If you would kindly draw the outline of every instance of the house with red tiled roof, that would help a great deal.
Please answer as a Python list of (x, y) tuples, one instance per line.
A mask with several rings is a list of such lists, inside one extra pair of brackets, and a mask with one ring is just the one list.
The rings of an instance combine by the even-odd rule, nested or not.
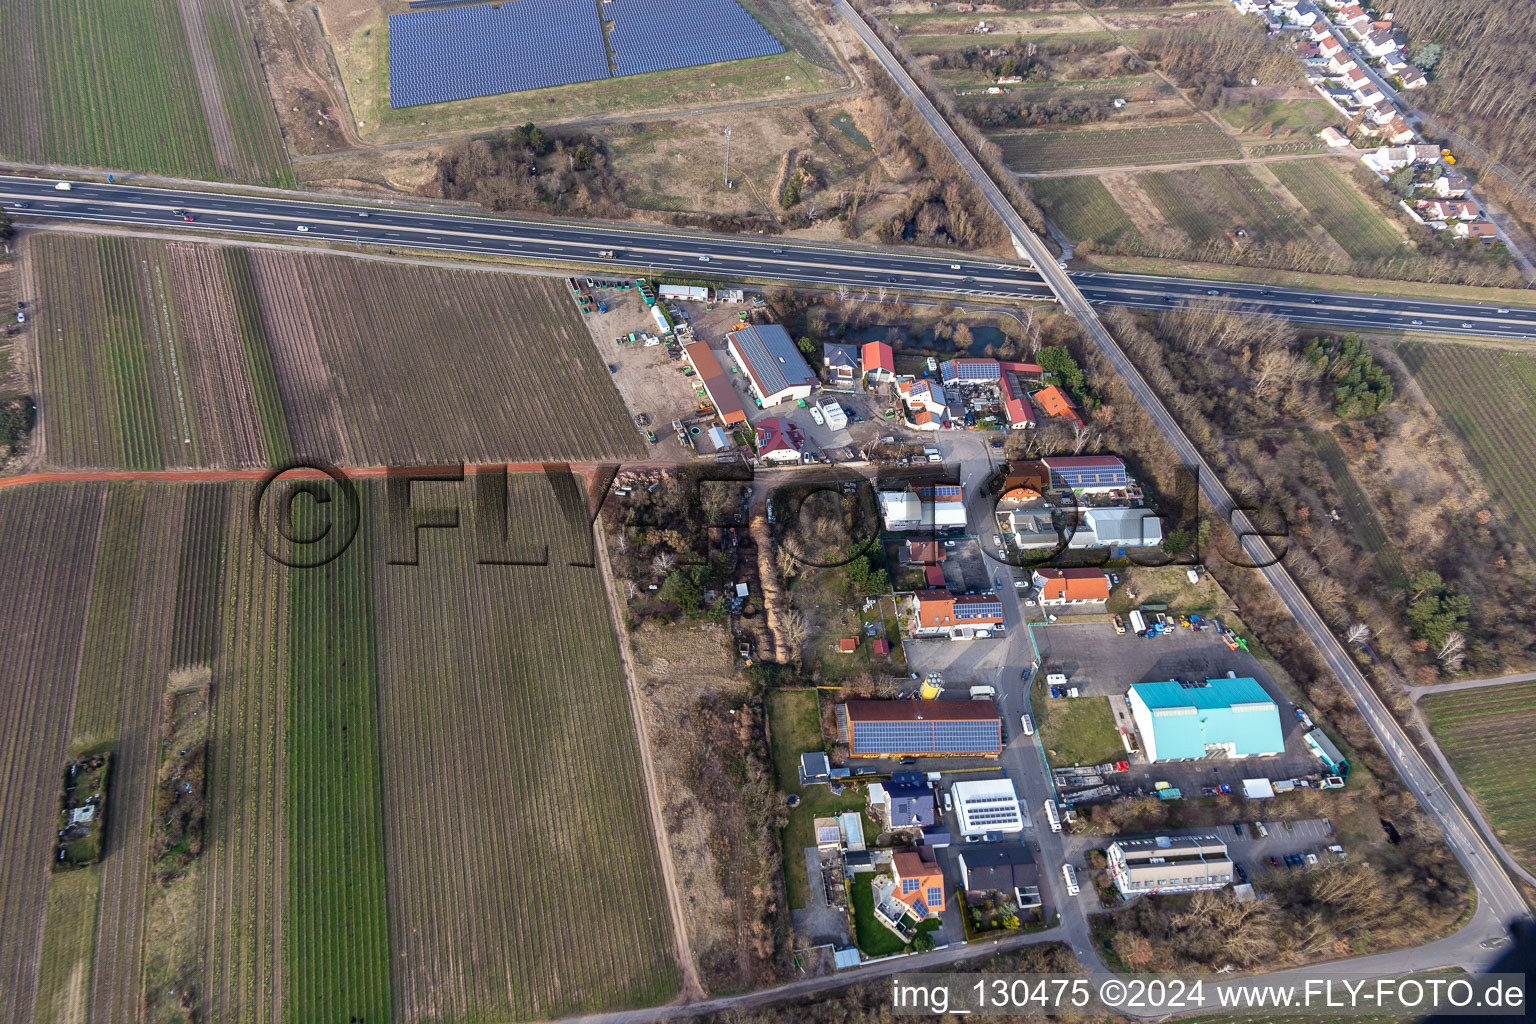
[(758, 456), (761, 461), (776, 463), (797, 463), (801, 461), (800, 433), (779, 417), (768, 417), (753, 424)]
[(893, 379), (895, 375), (893, 351), (891, 345), (881, 342), (867, 342), (862, 346), (861, 353), (862, 371), (867, 382), (874, 383)]
[(1080, 425), (1082, 422), (1068, 393), (1061, 387), (1053, 385), (1034, 393), (1031, 397), (1036, 407), (1049, 416), (1071, 419)]
[(1479, 239), (1485, 243), (1489, 243), (1497, 239), (1497, 229), (1490, 221), (1480, 219), (1471, 221), (1458, 221), (1453, 228), (1454, 234), (1458, 237)]
[(1448, 221), (1455, 220), (1471, 221), (1479, 218), (1480, 212), (1476, 203), (1472, 200), (1447, 198), (1425, 201), (1420, 204), (1421, 214), (1436, 219)]
[(969, 637), (980, 631), (996, 630), (1003, 625), (1001, 601), (995, 593), (971, 594), (953, 594), (946, 589), (934, 589), (915, 592), (910, 602), (914, 616), (914, 634), (922, 636), (947, 635), (953, 637)]
[(916, 850), (904, 850), (892, 856), (892, 873), (896, 883), (894, 897), (907, 907), (919, 922), (940, 915), (945, 908), (945, 881), (931, 848), (925, 847)]
[(1037, 569), (1033, 575), (1033, 581), (1040, 591), (1040, 604), (1045, 605), (1081, 605), (1102, 604), (1108, 600), (1110, 589), (1108, 574), (1096, 569)]
[(923, 541), (915, 540), (906, 543), (901, 550), (902, 561), (907, 564), (931, 564), (943, 562), (947, 559), (948, 552), (944, 545), (936, 540)]

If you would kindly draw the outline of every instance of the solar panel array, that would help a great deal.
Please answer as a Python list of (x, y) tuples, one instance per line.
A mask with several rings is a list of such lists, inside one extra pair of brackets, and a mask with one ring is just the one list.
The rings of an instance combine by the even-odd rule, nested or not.
[(851, 722), (852, 752), (865, 756), (873, 754), (961, 754), (994, 753), (1000, 749), (1000, 724), (997, 720), (977, 721)]
[(615, 23), (610, 39), (616, 56), (617, 74), (621, 76), (783, 53), (785, 48), (735, 0), (613, 0), (604, 4), (604, 16)]
[(594, 0), (506, 0), (498, 5), (484, 4), (395, 14), (389, 17), (390, 103), (394, 109), (608, 78), (610, 71), (601, 21)]

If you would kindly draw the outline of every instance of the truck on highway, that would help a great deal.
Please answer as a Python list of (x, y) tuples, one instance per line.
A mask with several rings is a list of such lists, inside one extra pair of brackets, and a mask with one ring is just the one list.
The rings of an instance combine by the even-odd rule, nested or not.
[(67, 181), (60, 181), (53, 187), (57, 190), (64, 191), (68, 191), (72, 189), (72, 184)]
[(613, 250), (604, 249), (598, 251), (598, 257), (605, 259), (613, 259), (615, 255)]

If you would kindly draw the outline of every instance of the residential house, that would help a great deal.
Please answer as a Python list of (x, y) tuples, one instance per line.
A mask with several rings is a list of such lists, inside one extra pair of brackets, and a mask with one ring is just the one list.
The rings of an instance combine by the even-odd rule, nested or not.
[(1064, 457), (1051, 456), (1040, 460), (1049, 472), (1052, 487), (1058, 490), (1087, 493), (1098, 493), (1127, 487), (1129, 482), (1125, 465), (1119, 458), (1111, 456), (1086, 456)]
[(754, 433), (757, 445), (757, 455), (760, 461), (776, 464), (799, 463), (802, 459), (801, 443), (803, 438), (798, 431), (780, 417), (767, 417), (754, 424)]
[(1325, 23), (1320, 12), (1309, 0), (1300, 0), (1288, 16), (1288, 23), (1302, 27), (1308, 28)]
[(1331, 27), (1324, 21), (1320, 20), (1314, 22), (1310, 27), (1308, 37), (1311, 41), (1321, 43), (1327, 40), (1334, 38)]
[(1081, 426), (1082, 422), (1068, 393), (1061, 387), (1053, 385), (1034, 393), (1030, 397), (1036, 407), (1049, 416), (1069, 419)]
[(1391, 51), (1381, 58), (1383, 64), (1389, 72), (1398, 73), (1410, 66), (1404, 51), (1399, 48)]
[(933, 825), (938, 818), (934, 794), (921, 773), (911, 772), (896, 772), (889, 783), (870, 785), (869, 792), (871, 808), (889, 829), (920, 828)]
[(1458, 173), (1441, 174), (1433, 183), (1434, 192), (1439, 196), (1444, 197), (1459, 198), (1465, 196), (1470, 187), (1469, 181), (1465, 176)]
[(1002, 403), (1006, 425), (1012, 429), (1027, 429), (1035, 426), (1035, 416), (1028, 395), (1028, 384), (1039, 381), (1042, 371), (1038, 365), (981, 358), (964, 358), (944, 361), (939, 367), (942, 380), (946, 387), (952, 386), (963, 387), (973, 384), (995, 383)]
[(1074, 569), (1036, 569), (1033, 574), (1033, 583), (1039, 590), (1040, 605), (1045, 606), (1080, 606), (1103, 605), (1108, 599), (1110, 591), (1109, 577), (1102, 570), (1078, 568)]
[(782, 326), (775, 324), (754, 325), (746, 324), (727, 335), (727, 349), (746, 376), (753, 395), (764, 408), (788, 401), (798, 401), (809, 397), (818, 381), (794, 342)]
[(1332, 126), (1328, 126), (1318, 133), (1319, 138), (1329, 146), (1335, 148), (1349, 145), (1349, 140), (1345, 135), (1336, 128)]
[(993, 843), (965, 848), (957, 857), (963, 889), (970, 893), (995, 893), (1014, 900), (1020, 910), (1039, 909), (1042, 903), (1038, 866), (1028, 848), (1022, 845)]
[(1411, 90), (1421, 88), (1427, 85), (1427, 77), (1417, 66), (1408, 65), (1398, 72), (1398, 76), (1405, 90)]
[(860, 366), (858, 356), (853, 346), (829, 343), (823, 345), (823, 366), (826, 372), (825, 378), (829, 386), (841, 388), (853, 388), (860, 374)]
[(945, 884), (931, 848), (923, 847), (918, 849), (898, 852), (892, 857), (892, 872), (897, 884), (895, 898), (905, 905), (919, 922), (941, 914), (945, 908)]
[(1385, 180), (1394, 172), (1410, 165), (1424, 163), (1433, 163), (1440, 159), (1439, 150), (1433, 146), (1415, 145), (1397, 147), (1381, 147), (1366, 153), (1360, 158), (1372, 171)]
[(1398, 42), (1390, 28), (1373, 28), (1362, 40), (1362, 48), (1369, 56), (1381, 58), (1398, 49)]
[(1437, 199), (1419, 203), (1420, 211), (1434, 219), (1449, 221), (1456, 220), (1471, 221), (1479, 218), (1480, 212), (1475, 201), (1464, 199)]
[(1330, 33), (1318, 43), (1318, 56), (1328, 59), (1332, 70), (1341, 73), (1345, 70), (1345, 65), (1350, 63), (1342, 43)]
[(947, 636), (953, 638), (971, 638), (978, 634), (1000, 630), (1004, 624), (1001, 601), (995, 593), (954, 594), (943, 588), (915, 592), (910, 600), (914, 621), (913, 631), (915, 636)]
[(1371, 31), (1371, 19), (1364, 9), (1357, 3), (1350, 3), (1341, 9), (1335, 17), (1335, 23), (1344, 27), (1357, 37), (1362, 38)]
[(1118, 507), (1114, 508), (1090, 508), (1083, 513), (1083, 521), (1068, 541), (1068, 547), (1074, 549), (1087, 549), (1105, 547), (1119, 549), (1153, 547), (1162, 544), (1163, 536), (1160, 520), (1150, 510)]
[(1498, 234), (1496, 227), (1487, 220), (1480, 219), (1471, 221), (1459, 221), (1453, 227), (1453, 233), (1459, 238), (1478, 239), (1486, 244), (1497, 240)]
[(1393, 145), (1411, 142), (1415, 136), (1414, 131), (1400, 115), (1395, 115), (1382, 131), (1380, 136)]
[(925, 528), (944, 529), (963, 527), (966, 522), (966, 512), (960, 485), (944, 482), (914, 482), (910, 489), (901, 491), (880, 491), (878, 496), (886, 529), (896, 531)]
[(942, 385), (929, 379), (915, 379), (898, 384), (898, 390), (909, 412), (912, 425), (922, 429), (940, 429), (948, 414), (948, 397)]
[(1108, 873), (1122, 894), (1128, 896), (1150, 893), (1175, 893), (1224, 888), (1233, 878), (1233, 866), (1224, 843), (1214, 835), (1140, 838), (1118, 838), (1107, 847)]
[(895, 375), (893, 351), (891, 345), (881, 342), (866, 342), (861, 349), (862, 368), (866, 380), (870, 383), (877, 383), (894, 379)]

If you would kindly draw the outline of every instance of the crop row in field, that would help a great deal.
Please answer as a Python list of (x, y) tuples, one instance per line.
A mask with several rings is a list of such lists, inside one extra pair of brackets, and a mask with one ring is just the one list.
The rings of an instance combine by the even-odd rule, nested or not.
[(294, 452), (339, 463), (413, 465), (447, 461), (587, 460), (640, 455), (642, 446), (583, 324), (557, 280), (482, 272), (399, 266), (337, 258), (133, 239), (43, 235), (28, 241), (39, 284), (37, 320), (40, 342), (39, 419), (45, 462), (66, 468), (256, 467), (282, 463)]
[(1536, 809), (1531, 800), (1532, 787), (1536, 785), (1536, 691), (1536, 684), (1510, 684), (1424, 697), (1420, 702), (1436, 739), (1461, 780), (1481, 806), (1490, 823), (1511, 854), (1527, 866), (1536, 866)]
[(1536, 461), (1529, 456), (1536, 448), (1536, 358), (1526, 352), (1492, 350), (1442, 343), (1405, 343), (1398, 347), (1400, 355), (1443, 420), (1462, 438), (1485, 486), (1495, 498), (1495, 510), (1510, 521), (1529, 551), (1536, 551)]
[[(201, 4), (202, 75), (195, 68), (178, 0), (19, 0), (6, 11), (7, 60), (0, 62), (0, 91), (8, 100), (0, 112), (0, 152), (16, 160), (136, 170), (202, 178), (235, 178), (273, 184), (292, 184), (291, 172), (244, 14), (232, 0)], [(230, 138), (228, 145), (216, 145), (216, 134)]]
[(1125, 128), (1054, 129), (1017, 133), (1001, 133), (991, 136), (1001, 149), (1007, 166), (1020, 173), (1052, 171), (1080, 167), (1088, 168), (1177, 162), (1205, 159), (1236, 158), (1241, 155), (1230, 139), (1202, 118)]
[(1281, 182), (1322, 224), (1327, 231), (1353, 258), (1369, 260), (1389, 258), (1404, 253), (1404, 239), (1391, 223), (1331, 161), (1309, 159), (1278, 162), (1271, 168)]
[(1029, 183), (1031, 190), (1048, 217), (1074, 242), (1090, 241), (1103, 246), (1116, 246), (1134, 250), (1143, 242), (1137, 229), (1106, 187), (1098, 178), (1090, 176), (1040, 178)]
[[(99, 489), (41, 486), (0, 493), (0, 559), (10, 570), (10, 581), (0, 594), (0, 618), (19, 627), (0, 630), (0, 662), (6, 666), (6, 684), (0, 691), (0, 819), (6, 823), (0, 837), (0, 1022), (30, 1024), (37, 994), (51, 858), (76, 678), (90, 588), (90, 576), (103, 506)], [(75, 943), (91, 941), (63, 918), (83, 912), (62, 905), (54, 907), (53, 929), (73, 932)], [(49, 1000), (70, 991), (71, 979), (49, 979)]]
[(1398, 548), (1389, 538), (1374, 508), (1351, 471), (1343, 451), (1331, 432), (1320, 430), (1307, 431), (1307, 439), (1327, 467), (1345, 511), (1347, 519), (1357, 537), (1374, 558), (1385, 580), (1393, 585), (1407, 576)]
[[(40, 1020), (180, 1019), (183, 995), (202, 1020), (534, 1018), (667, 1000), (679, 981), (655, 838), (648, 827), (638, 747), (598, 570), (563, 565), (561, 544), (553, 566), (479, 566), (473, 531), (427, 537), (419, 566), (389, 565), (382, 537), (382, 485), (361, 485), (362, 525), (354, 545), (322, 569), (289, 569), (271, 559), (250, 524), (251, 484), (120, 484), (21, 488), (0, 492), (0, 550), (22, 573), (1, 601), (17, 622), (23, 606), (38, 628), (0, 634), (0, 648), (22, 684), (0, 702), (0, 807), (13, 823), (0, 865), (1, 1020)], [(208, 684), (207, 822), (200, 853), (165, 877), (151, 819), (164, 716), (179, 720), (174, 694)], [(111, 857), (50, 891), (48, 854), (73, 698), (76, 740), (111, 746), (121, 769), (112, 786)], [(530, 473), (512, 480), (512, 513), (518, 522), (562, 522), (543, 475)], [(177, 612), (206, 601), (217, 610), (185, 624)]]
[[(639, 752), (598, 571), (565, 565), (553, 541), (549, 566), (476, 566), (469, 531), (424, 535), (417, 566), (376, 564), (380, 677), (396, 1011), (404, 1019), (502, 1019), (510, 1013), (547, 1019), (605, 1006), (663, 1001), (676, 992), (678, 978), (657, 850), (646, 811)], [(527, 474), (511, 479), (513, 521), (557, 523), (560, 516), (545, 482)]]

